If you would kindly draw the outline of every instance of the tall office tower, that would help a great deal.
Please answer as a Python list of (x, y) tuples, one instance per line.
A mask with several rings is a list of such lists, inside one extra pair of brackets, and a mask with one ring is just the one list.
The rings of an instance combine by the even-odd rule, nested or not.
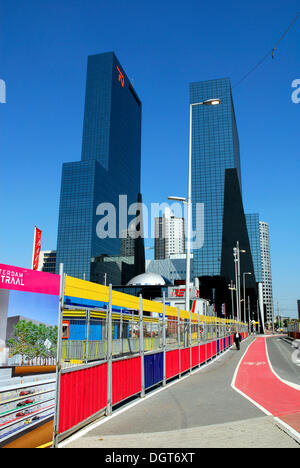
[(166, 208), (162, 217), (155, 218), (155, 259), (158, 260), (170, 258), (172, 254), (185, 254), (185, 237), (184, 218), (176, 217), (170, 208)]
[(259, 214), (254, 213), (252, 214), (246, 214), (246, 220), (251, 250), (256, 280), (258, 283), (262, 283), (263, 280), (262, 271), (261, 248), (260, 243), (260, 225)]
[[(252, 272), (253, 276), (249, 281), (249, 287), (253, 288), (252, 302), (256, 293), (256, 284), (243, 205), (241, 189), (241, 175), (239, 142), (230, 82), (229, 78), (190, 83), (190, 104), (202, 103), (210, 99), (220, 99), (220, 104), (215, 106), (203, 105), (192, 105), (192, 201), (193, 231), (197, 233), (204, 232), (204, 242), (202, 247), (194, 249), (194, 276), (199, 278), (200, 284), (200, 294), (204, 294), (216, 304), (216, 309), (220, 310), (222, 305), (221, 301), (227, 299), (229, 308), (232, 302), (227, 297), (228, 284), (231, 280), (235, 281), (235, 273), (233, 257), (233, 249), (239, 240), (241, 250), (247, 250), (241, 257), (241, 272), (246, 271)], [(196, 220), (197, 204), (204, 204), (204, 227), (202, 219)]]
[(132, 217), (127, 216), (127, 210), (130, 205), (137, 202), (140, 190), (141, 154), (141, 117), (142, 109), (141, 102), (114, 53), (110, 52), (88, 57), (86, 91), (81, 161), (63, 164), (57, 247), (57, 272), (60, 263), (64, 263), (64, 270), (68, 275), (93, 281), (93, 271), (91, 274), (91, 258), (103, 256), (120, 256), (120, 232), (126, 230)]
[(267, 322), (271, 323), (274, 315), (273, 294), (272, 282), (271, 267), (270, 245), (269, 228), (268, 223), (260, 221), (260, 242), (261, 252), (262, 272), (262, 276), (263, 302), (266, 308), (266, 318)]

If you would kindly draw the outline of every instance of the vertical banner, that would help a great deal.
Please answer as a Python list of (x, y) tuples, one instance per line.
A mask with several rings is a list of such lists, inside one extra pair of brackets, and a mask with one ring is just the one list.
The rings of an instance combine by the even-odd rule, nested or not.
[(32, 270), (38, 270), (40, 252), (41, 250), (41, 239), (42, 231), (35, 226), (34, 237), (33, 251), (32, 262)]

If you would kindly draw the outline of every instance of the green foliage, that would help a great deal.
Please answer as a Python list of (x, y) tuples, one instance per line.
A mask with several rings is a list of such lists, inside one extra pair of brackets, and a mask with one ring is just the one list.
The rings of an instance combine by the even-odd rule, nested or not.
[(42, 324), (37, 325), (29, 321), (20, 320), (16, 325), (14, 330), (16, 335), (8, 341), (8, 344), (12, 355), (16, 355), (18, 354), (22, 355), (22, 363), (25, 358), (29, 360), (40, 357), (45, 358), (56, 358), (57, 338), (57, 333), (58, 331), (57, 326), (53, 327), (48, 327)]

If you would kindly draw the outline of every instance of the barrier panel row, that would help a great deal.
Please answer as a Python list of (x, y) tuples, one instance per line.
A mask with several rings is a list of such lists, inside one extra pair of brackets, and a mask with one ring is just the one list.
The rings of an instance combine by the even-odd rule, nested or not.
[(300, 323), (299, 321), (295, 321), (293, 322), (288, 324), (288, 336), (293, 339), (300, 339)]
[[(82, 289), (78, 292), (79, 300), (68, 295), (62, 298), (60, 334), (57, 369), (57, 396), (54, 429), (53, 446), (76, 430), (102, 415), (110, 415), (114, 407), (134, 396), (144, 397), (146, 392), (158, 385), (167, 385), (169, 380), (180, 376), (204, 364), (229, 348), (233, 343), (233, 334), (238, 327), (243, 339), (248, 335), (247, 325), (235, 321), (199, 315), (167, 306), (163, 303), (157, 303), (122, 294), (122, 302), (114, 298), (112, 288), (106, 288), (106, 301), (97, 301), (86, 292), (84, 307), (82, 307)], [(82, 280), (76, 280), (84, 287)], [(100, 286), (100, 294), (104, 287)]]

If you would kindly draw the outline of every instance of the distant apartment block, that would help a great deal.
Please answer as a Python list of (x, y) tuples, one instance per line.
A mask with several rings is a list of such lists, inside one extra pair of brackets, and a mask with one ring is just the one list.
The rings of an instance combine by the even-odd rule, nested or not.
[(181, 254), (185, 254), (185, 235), (184, 218), (176, 217), (170, 208), (166, 208), (164, 213), (162, 217), (155, 218), (155, 260), (169, 259), (172, 255)]
[(47, 251), (41, 251), (40, 254), (39, 260), (38, 271), (41, 271), (55, 274), (56, 270), (56, 251), (54, 250), (51, 250)]

